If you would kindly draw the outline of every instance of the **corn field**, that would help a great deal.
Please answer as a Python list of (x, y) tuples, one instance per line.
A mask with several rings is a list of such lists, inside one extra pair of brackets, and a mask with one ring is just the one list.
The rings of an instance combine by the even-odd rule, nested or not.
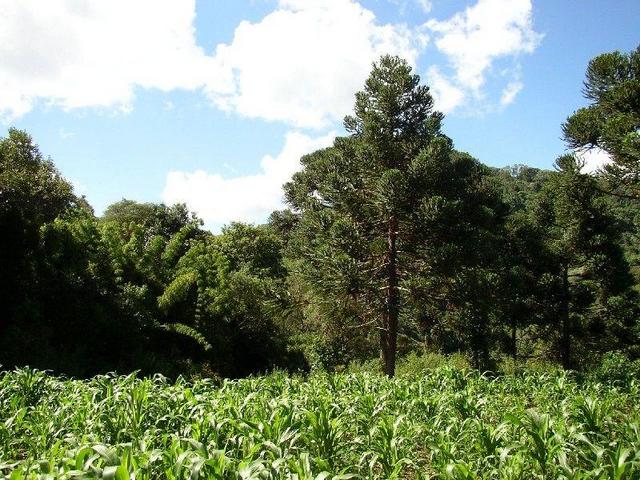
[(233, 381), (198, 380), (169, 382), (162, 377), (139, 379), (133, 376), (101, 376), (85, 381), (56, 378), (39, 371), (22, 369), (0, 375), (0, 478), (211, 479), (296, 479), (301, 480), (358, 479), (640, 479), (640, 386), (633, 384), (622, 389), (595, 383), (579, 383), (566, 373), (529, 373), (491, 378), (472, 371), (444, 367), (417, 378), (388, 379), (370, 374), (316, 374), (306, 378), (279, 374)]

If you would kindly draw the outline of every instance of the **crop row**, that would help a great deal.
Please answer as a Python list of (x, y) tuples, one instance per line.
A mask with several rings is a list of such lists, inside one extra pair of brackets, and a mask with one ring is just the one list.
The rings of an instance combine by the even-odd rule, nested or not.
[(161, 377), (139, 379), (133, 376), (99, 376), (87, 381), (61, 379), (27, 368), (0, 375), (0, 477), (12, 478), (215, 479), (346, 479), (350, 478), (553, 479), (640, 479), (640, 388), (633, 384), (623, 389), (597, 383), (580, 383), (564, 372), (540, 374), (529, 373), (491, 378), (470, 370), (440, 368), (418, 378), (389, 379), (369, 374), (317, 374), (305, 378), (277, 373), (262, 377), (220, 382), (206, 380), (169, 382)]

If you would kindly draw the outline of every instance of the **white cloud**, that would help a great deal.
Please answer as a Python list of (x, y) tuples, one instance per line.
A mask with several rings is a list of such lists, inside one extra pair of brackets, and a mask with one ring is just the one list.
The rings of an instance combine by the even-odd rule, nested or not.
[(512, 103), (515, 99), (515, 98), (522, 89), (524, 84), (518, 80), (513, 80), (508, 83), (506, 87), (503, 89), (500, 100), (500, 106), (506, 106)]
[[(242, 21), (236, 28), (232, 40), (207, 54), (197, 44), (195, 36), (195, 0), (117, 0), (103, 1), (59, 0), (0, 0), (0, 120), (12, 120), (28, 112), (39, 102), (64, 108), (103, 107), (125, 111), (131, 110), (136, 88), (203, 90), (218, 107), (249, 117), (283, 122), (297, 127), (324, 128), (339, 120), (352, 109), (354, 92), (359, 89), (370, 70), (371, 62), (384, 53), (398, 54), (414, 65), (433, 34), (436, 47), (449, 59), (452, 75), (446, 75), (442, 65), (428, 72), (441, 108), (449, 111), (481, 97), (487, 75), (495, 59), (533, 52), (541, 37), (532, 29), (530, 0), (483, 0), (443, 21), (431, 20), (416, 29), (397, 23), (380, 24), (374, 13), (353, 0), (279, 0), (276, 9), (257, 22)], [(513, 75), (503, 97), (503, 103), (513, 99), (517, 77)], [(414, 0), (426, 13), (431, 7), (430, 0)]]
[(434, 42), (439, 51), (446, 56), (453, 71), (450, 82), (467, 93), (467, 98), (483, 99), (484, 95), (483, 89), (488, 73), (497, 59), (509, 58), (517, 63), (511, 73), (512, 79), (502, 96), (503, 105), (512, 101), (522, 85), (518, 78), (517, 56), (533, 52), (543, 37), (534, 31), (532, 23), (532, 8), (530, 0), (479, 0), (476, 4), (444, 21), (430, 20), (425, 24), (435, 35)]
[(63, 127), (62, 126), (59, 130), (59, 135), (62, 140), (67, 140), (73, 138), (75, 135), (75, 133), (70, 131), (68, 131)]
[(87, 187), (80, 181), (76, 179), (72, 179), (70, 182), (73, 188), (73, 190), (75, 194), (80, 196), (87, 195), (88, 191)]
[(194, 89), (203, 84), (205, 78), (216, 78), (215, 64), (196, 44), (194, 34), (195, 0), (115, 0), (103, 1), (55, 0), (0, 0), (0, 118), (11, 120), (29, 112), (38, 100), (68, 109), (87, 107), (115, 107), (126, 111), (130, 109), (135, 87), (156, 88), (166, 91), (179, 88)]
[(232, 221), (259, 222), (265, 221), (270, 212), (283, 207), (282, 186), (300, 167), (299, 161), (302, 156), (315, 150), (329, 146), (335, 137), (334, 131), (317, 139), (298, 132), (291, 132), (286, 135), (284, 147), (276, 157), (267, 154), (261, 161), (261, 170), (259, 174), (226, 178), (218, 173), (208, 173), (202, 170), (192, 172), (174, 171), (168, 173), (163, 194), (163, 201), (168, 204), (184, 202), (204, 220), (206, 225), (213, 230), (217, 230), (223, 225)]
[(219, 45), (209, 56), (197, 45), (195, 37), (195, 0), (120, 0), (98, 1), (63, 0), (0, 0), (0, 119), (11, 120), (29, 112), (39, 100), (68, 109), (88, 107), (108, 107), (127, 111), (131, 109), (136, 87), (170, 90), (203, 88), (217, 106), (249, 117), (281, 121), (300, 127), (324, 127), (341, 118), (351, 110), (354, 94), (361, 86), (374, 60), (384, 53), (399, 54), (414, 63), (420, 50), (426, 45), (427, 35), (398, 24), (379, 24), (372, 12), (353, 0), (280, 0), (277, 8), (257, 23), (243, 21), (237, 26), (231, 43)]
[(433, 95), (436, 108), (444, 113), (448, 113), (463, 103), (465, 96), (464, 91), (456, 86), (444, 76), (442, 74), (437, 66), (431, 66), (427, 72), (426, 78), (432, 94)]
[(414, 64), (420, 49), (426, 45), (427, 37), (402, 25), (378, 24), (373, 13), (351, 0), (280, 0), (278, 8), (257, 23), (243, 22), (236, 29), (232, 43), (217, 46), (215, 58), (230, 82), (207, 87), (209, 94), (218, 106), (251, 117), (283, 121), (298, 127), (324, 127), (348, 114), (354, 102), (353, 95), (360, 87), (370, 71), (371, 63), (384, 53), (398, 54)]
[(416, 0), (418, 5), (422, 10), (425, 13), (429, 13), (432, 9), (432, 4), (431, 0)]
[(612, 162), (610, 155), (605, 151), (599, 148), (596, 147), (592, 148), (580, 149), (576, 151), (577, 157), (584, 162), (584, 166), (582, 167), (581, 172), (586, 173), (596, 173), (601, 170), (606, 165)]

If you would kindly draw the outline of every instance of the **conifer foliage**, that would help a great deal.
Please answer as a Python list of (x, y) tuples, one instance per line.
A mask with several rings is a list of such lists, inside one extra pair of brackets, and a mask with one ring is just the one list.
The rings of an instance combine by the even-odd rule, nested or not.
[(303, 168), (285, 188), (288, 202), (302, 216), (298, 227), (299, 269), (316, 294), (312, 301), (340, 305), (350, 312), (353, 324), (374, 327), (379, 333), (380, 351), (385, 373), (394, 376), (399, 324), (411, 301), (421, 297), (435, 297), (451, 286), (442, 280), (461, 272), (467, 264), (481, 262), (488, 236), (486, 229), (495, 222), (498, 203), (486, 177), (488, 171), (471, 157), (454, 150), (452, 141), (441, 132), (442, 113), (434, 111), (432, 95), (406, 62), (396, 57), (386, 56), (374, 65), (363, 91), (356, 94), (354, 115), (345, 118), (345, 126), (350, 136), (337, 139), (332, 147), (312, 153), (302, 159)]

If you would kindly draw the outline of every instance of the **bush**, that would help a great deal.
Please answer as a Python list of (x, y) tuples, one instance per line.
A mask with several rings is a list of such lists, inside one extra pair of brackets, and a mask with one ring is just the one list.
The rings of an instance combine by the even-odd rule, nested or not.
[(522, 372), (549, 373), (554, 374), (563, 369), (558, 363), (542, 358), (532, 358), (522, 359), (515, 362), (511, 357), (502, 357), (498, 363), (497, 370), (499, 374), (508, 375), (514, 375)]
[(630, 385), (633, 380), (639, 381), (640, 377), (640, 360), (631, 361), (627, 356), (620, 352), (609, 352), (604, 354), (599, 364), (592, 372), (590, 376), (594, 380), (603, 383), (625, 387)]
[[(396, 366), (396, 376), (401, 377), (421, 376), (430, 371), (437, 368), (447, 366), (463, 369), (470, 368), (469, 360), (463, 355), (459, 353), (448, 355), (432, 352), (428, 352), (421, 354), (414, 352), (413, 352), (398, 358)], [(382, 367), (379, 359), (376, 358), (364, 361), (355, 361), (350, 363), (348, 369), (349, 373), (382, 373)]]
[(441, 367), (448, 366), (464, 369), (470, 368), (470, 364), (467, 358), (462, 353), (455, 353), (448, 355), (432, 352), (427, 352), (423, 354), (419, 354), (415, 352), (412, 352), (407, 355), (399, 359), (396, 369), (396, 374), (401, 377), (414, 376), (421, 376), (430, 370)]
[(379, 358), (372, 358), (372, 359), (361, 361), (357, 360), (350, 362), (347, 369), (348, 373), (358, 374), (363, 373), (382, 374), (382, 364)]

